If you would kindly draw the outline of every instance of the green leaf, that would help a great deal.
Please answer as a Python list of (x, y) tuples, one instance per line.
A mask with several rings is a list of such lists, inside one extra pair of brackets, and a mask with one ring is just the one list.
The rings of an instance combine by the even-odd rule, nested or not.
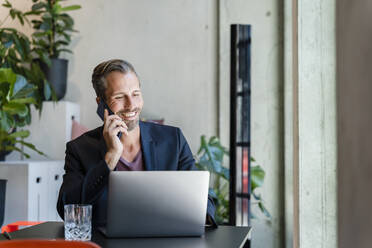
[(9, 93), (10, 88), (10, 84), (6, 83), (0, 83), (0, 106), (1, 104), (1, 103), (7, 101), (8, 91)]
[(23, 155), (27, 158), (30, 158), (30, 155), (26, 153), (17, 147), (15, 146), (5, 146), (6, 151), (7, 150), (11, 150), (9, 151), (13, 150), (17, 151)]
[(13, 45), (13, 41), (11, 40), (10, 40), (6, 42), (3, 42), (3, 44), (5, 48), (9, 48)]
[(261, 200), (258, 204), (259, 207), (262, 212), (263, 213), (264, 213), (266, 217), (271, 218), (271, 216), (269, 212), (263, 204)]
[(68, 45), (69, 43), (65, 41), (61, 40), (58, 41), (57, 42), (56, 40), (55, 45), (59, 46), (60, 45)]
[(204, 134), (203, 136), (202, 134), (201, 139), (201, 145), (197, 153), (198, 155), (201, 154), (202, 150), (203, 151), (207, 145), (206, 139)]
[(17, 140), (17, 143), (19, 143), (35, 151), (39, 154), (45, 156), (47, 155), (45, 154), (36, 148), (35, 145), (32, 144), (21, 140)]
[(16, 12), (16, 15), (22, 25), (24, 25), (24, 20), (22, 16), (22, 13), (18, 12)]
[(26, 97), (28, 98), (24, 98), (14, 99), (10, 101), (12, 102), (26, 104), (37, 104), (36, 99), (32, 97)]
[[(20, 99), (24, 98), (31, 97), (34, 92), (35, 92), (36, 88), (34, 85), (28, 84), (27, 85), (15, 94), (11, 99), (13, 100)], [(35, 97), (34, 99), (36, 100)]]
[(71, 50), (63, 48), (64, 49), (57, 49), (58, 53), (63, 52), (73, 53)]
[(9, 58), (17, 62), (18, 60), (18, 58), (14, 49), (10, 48), (8, 51)]
[(61, 11), (63, 12), (77, 10), (81, 8), (81, 6), (79, 5), (70, 5), (72, 6), (67, 6), (62, 8)]
[(19, 53), (22, 58), (26, 57), (25, 56), (25, 52), (22, 45), (20, 39), (23, 37), (16, 35), (18, 34), (14, 34), (13, 36), (13, 40), (18, 53)]
[(230, 179), (230, 170), (227, 168), (223, 167), (222, 172), (222, 174), (223, 178), (227, 180), (228, 182)]
[(218, 197), (213, 188), (209, 188), (209, 190), (208, 194), (214, 199), (218, 199)]
[(6, 132), (8, 132), (14, 125), (14, 119), (8, 114), (3, 111), (0, 110), (0, 129)]
[(11, 84), (10, 93), (10, 97), (13, 97), (15, 95), (28, 84), (26, 80), (23, 76), (19, 75), (17, 75), (16, 80), (17, 81), (13, 84)]
[(48, 65), (49, 68), (51, 65), (51, 61), (47, 53), (42, 52), (42, 53), (39, 54), (42, 61), (43, 62)]
[(5, 7), (7, 8), (11, 8), (12, 6), (9, 1), (6, 0), (4, 4), (1, 5)]
[(42, 2), (39, 2), (33, 5), (32, 6), (32, 11), (35, 11), (40, 9), (46, 7), (46, 3)]
[(11, 9), (9, 13), (10, 13), (11, 18), (14, 20), (15, 18), (16, 13), (14, 9)]
[(50, 18), (43, 18), (43, 20), (40, 24), (39, 29), (46, 31), (51, 31), (53, 26), (53, 20)]
[(44, 80), (44, 96), (46, 100), (49, 100), (51, 97), (51, 88), (49, 82), (46, 81), (48, 80)]
[(10, 84), (11, 85), (15, 83), (17, 79), (17, 75), (11, 70), (13, 69), (5, 68), (0, 68), (0, 83), (4, 83), (5, 82)]
[(27, 138), (30, 134), (31, 133), (27, 130), (22, 130), (20, 131), (19, 131), (12, 133), (9, 135), (8, 136), (8, 137), (13, 138)]
[(9, 102), (3, 105), (3, 110), (7, 113), (11, 115), (18, 115), (22, 117), (22, 116), (26, 116), (28, 113), (28, 109), (26, 105), (24, 104), (12, 102)]
[(69, 42), (71, 41), (71, 36), (65, 33), (62, 34), (66, 41)]
[(258, 165), (256, 166), (251, 166), (251, 182), (252, 192), (255, 188), (260, 187), (263, 185), (265, 174), (264, 170)]

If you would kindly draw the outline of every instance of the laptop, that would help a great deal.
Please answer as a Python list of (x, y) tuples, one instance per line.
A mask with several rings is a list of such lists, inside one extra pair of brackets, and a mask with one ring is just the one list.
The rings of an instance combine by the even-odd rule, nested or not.
[(122, 237), (158, 237), (181, 236), (200, 236), (204, 234), (208, 198), (209, 178), (209, 171), (204, 171), (111, 171), (109, 177), (107, 219), (106, 227), (100, 230), (109, 238)]

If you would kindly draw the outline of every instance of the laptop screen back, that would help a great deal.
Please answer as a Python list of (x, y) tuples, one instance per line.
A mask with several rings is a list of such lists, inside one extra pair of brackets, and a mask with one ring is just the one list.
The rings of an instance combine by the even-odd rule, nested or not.
[(106, 234), (109, 237), (148, 237), (171, 236), (199, 236), (204, 234), (204, 227), (206, 215), (208, 197), (209, 177), (209, 172), (205, 171), (140, 171), (128, 172), (114, 171), (110, 173), (109, 184)]

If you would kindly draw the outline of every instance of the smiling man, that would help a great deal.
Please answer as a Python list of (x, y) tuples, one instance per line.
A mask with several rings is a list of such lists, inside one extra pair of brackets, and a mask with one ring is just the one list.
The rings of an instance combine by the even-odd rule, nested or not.
[[(63, 219), (64, 213), (64, 205), (78, 203), (93, 204), (93, 225), (106, 225), (107, 189), (109, 172), (114, 170), (127, 171), (156, 170), (195, 170), (194, 159), (186, 140), (179, 128), (138, 121), (144, 103), (141, 92), (139, 79), (132, 65), (124, 60), (108, 60), (100, 64), (93, 70), (92, 83), (96, 93), (97, 104), (105, 103), (114, 114), (110, 115), (106, 108), (104, 112), (104, 125), (86, 133), (74, 140), (67, 143), (66, 147), (65, 168), (65, 173), (59, 195), (57, 206), (58, 213)], [(207, 222), (215, 225), (214, 216), (215, 208), (213, 202), (209, 197), (207, 213)], [(120, 131), (122, 135), (118, 137)]]

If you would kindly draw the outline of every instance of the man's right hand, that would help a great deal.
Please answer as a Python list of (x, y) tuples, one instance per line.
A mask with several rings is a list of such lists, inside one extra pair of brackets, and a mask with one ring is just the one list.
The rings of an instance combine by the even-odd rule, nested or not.
[(110, 170), (114, 170), (122, 154), (123, 150), (123, 145), (120, 140), (117, 136), (118, 132), (122, 132), (122, 135), (128, 135), (127, 127), (125, 123), (119, 116), (115, 115), (108, 115), (108, 111), (106, 108), (104, 111), (104, 123), (103, 134), (107, 149), (106, 155), (105, 156), (105, 160)]

